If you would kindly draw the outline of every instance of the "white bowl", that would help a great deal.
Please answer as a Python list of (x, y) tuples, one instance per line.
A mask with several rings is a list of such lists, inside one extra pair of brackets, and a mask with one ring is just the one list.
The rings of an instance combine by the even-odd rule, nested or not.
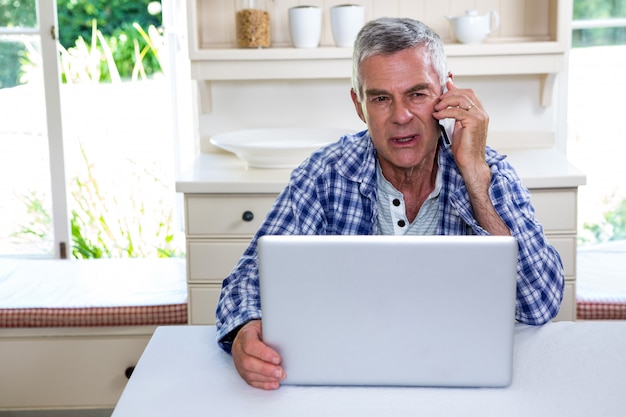
[(328, 128), (264, 128), (235, 131), (216, 135), (210, 138), (210, 142), (221, 149), (234, 153), (250, 167), (261, 168), (295, 168), (302, 162), (314, 151), (325, 145), (336, 141), (342, 136), (352, 131), (348, 129)]

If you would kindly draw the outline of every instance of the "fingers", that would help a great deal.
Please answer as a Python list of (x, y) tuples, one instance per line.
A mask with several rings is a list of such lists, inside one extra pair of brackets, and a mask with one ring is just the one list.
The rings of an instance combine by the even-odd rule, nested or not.
[(281, 382), (286, 376), (284, 370), (280, 365), (281, 361), (280, 355), (276, 351), (265, 344), (262, 340), (261, 321), (256, 320), (248, 323), (241, 329), (233, 342), (232, 351), (232, 355), (235, 366), (241, 377), (250, 385), (254, 387), (269, 390), (279, 388)]
[(440, 120), (448, 118), (455, 119), (454, 133), (450, 139), (455, 159), (462, 173), (468, 173), (483, 168), (489, 121), (489, 115), (484, 109), (480, 101), (472, 89), (458, 88), (452, 81), (448, 81), (446, 85), (449, 90), (440, 96), (440, 100), (434, 106), (433, 118)]
[(448, 91), (441, 96), (439, 101), (434, 108), (435, 112), (434, 117), (438, 119), (449, 118), (453, 118), (461, 120), (471, 116), (469, 113), (482, 113), (482, 106), (474, 91), (470, 89), (459, 89), (450, 79), (446, 84)]

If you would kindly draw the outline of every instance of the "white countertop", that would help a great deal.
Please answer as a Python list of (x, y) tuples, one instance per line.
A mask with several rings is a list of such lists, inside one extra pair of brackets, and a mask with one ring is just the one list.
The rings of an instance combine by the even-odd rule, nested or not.
[(289, 179), (291, 169), (273, 169), (251, 168), (233, 154), (222, 152), (204, 153), (196, 158), (192, 168), (181, 175), (176, 183), (176, 191), (186, 193), (266, 193), (277, 194), (282, 191)]
[(518, 148), (514, 149), (500, 149), (499, 152), (505, 155), (516, 170), (526, 187), (531, 189), (552, 188), (567, 188), (580, 186), (586, 184), (586, 177), (580, 170), (570, 163), (564, 154), (554, 148)]
[[(228, 153), (204, 153), (197, 158), (192, 168), (181, 175), (176, 183), (176, 191), (186, 193), (263, 193), (278, 194), (284, 187), (289, 180), (290, 169), (274, 169), (248, 168), (242, 161), (232, 154)], [(546, 188), (564, 188), (577, 187), (585, 184), (585, 175), (568, 161), (565, 155), (553, 148), (546, 148), (524, 149), (515, 149), (501, 150), (501, 153), (506, 154), (526, 186), (531, 189)]]
[(509, 416), (622, 417), (626, 409), (626, 322), (622, 321), (596, 322), (558, 322), (539, 327), (519, 325), (515, 329), (513, 382), (509, 387), (492, 389), (476, 388), (356, 387), (319, 387), (285, 386), (275, 391), (263, 391), (249, 387), (238, 375), (229, 356), (216, 346), (214, 326), (185, 326), (159, 327), (144, 352), (113, 413), (113, 417), (159, 416), (256, 416), (287, 417), (330, 416), (459, 416), (470, 417)]

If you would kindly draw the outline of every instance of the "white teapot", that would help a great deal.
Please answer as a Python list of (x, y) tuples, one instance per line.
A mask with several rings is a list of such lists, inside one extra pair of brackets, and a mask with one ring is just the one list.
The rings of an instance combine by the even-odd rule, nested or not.
[(481, 16), (476, 10), (467, 10), (464, 16), (452, 17), (446, 16), (452, 26), (454, 34), (458, 41), (465, 44), (475, 44), (483, 42), (488, 35), (498, 29), (500, 24), (499, 15), (497, 11), (493, 10)]

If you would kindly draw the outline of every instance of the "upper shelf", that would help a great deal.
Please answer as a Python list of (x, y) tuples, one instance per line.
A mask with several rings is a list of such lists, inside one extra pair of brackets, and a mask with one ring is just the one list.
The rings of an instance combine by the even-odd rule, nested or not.
[[(291, 79), (350, 78), (351, 72), (352, 48), (322, 47), (311, 49), (300, 49), (288, 47), (274, 47), (265, 49), (214, 48), (197, 51), (192, 60), (191, 70), (193, 79), (202, 80)], [(562, 45), (556, 42), (497, 42), (474, 45), (446, 44), (446, 52), (450, 70), (456, 75), (547, 74), (563, 71), (565, 62), (565, 53)]]
[[(287, 48), (247, 49), (207, 49), (198, 54), (191, 64), (191, 75), (193, 79), (212, 81), (239, 80), (308, 79), (350, 78), (352, 48), (323, 47), (312, 49)], [(471, 46), (455, 44), (446, 44), (449, 69), (457, 76), (514, 75), (539, 75), (541, 80), (540, 102), (543, 107), (551, 105), (556, 75), (565, 69), (566, 56), (561, 45), (556, 42), (529, 42), (507, 43), (498, 42)]]
[[(545, 106), (550, 104), (556, 75), (564, 70), (570, 41), (572, 0), (491, 0), (488, 6), (482, 6), (473, 0), (457, 0), (453, 2), (442, 2), (438, 0), (362, 0), (353, 2), (365, 6), (367, 20), (382, 16), (405, 16), (418, 18), (435, 30), (444, 40), (450, 70), (457, 76), (508, 75), (539, 75), (542, 83), (540, 102)], [(288, 8), (299, 3), (295, 0), (272, 0), (271, 21), (272, 47), (264, 49), (240, 49), (235, 47), (234, 12), (232, 3), (221, 0), (187, 0), (189, 32), (189, 56), (191, 60), (191, 77), (196, 80), (215, 81), (238, 80), (314, 79), (347, 78), (351, 76), (351, 48), (340, 48), (333, 46), (328, 19), (324, 19), (321, 47), (312, 49), (298, 49), (291, 47), (286, 17)], [(485, 43), (478, 45), (466, 45), (455, 43), (445, 15), (454, 16), (475, 7), (488, 7), (499, 11), (501, 24), (497, 32), (491, 35)], [(320, 6), (324, 11), (343, 0), (309, 0), (311, 4)], [(479, 10), (483, 14), (489, 10)]]

